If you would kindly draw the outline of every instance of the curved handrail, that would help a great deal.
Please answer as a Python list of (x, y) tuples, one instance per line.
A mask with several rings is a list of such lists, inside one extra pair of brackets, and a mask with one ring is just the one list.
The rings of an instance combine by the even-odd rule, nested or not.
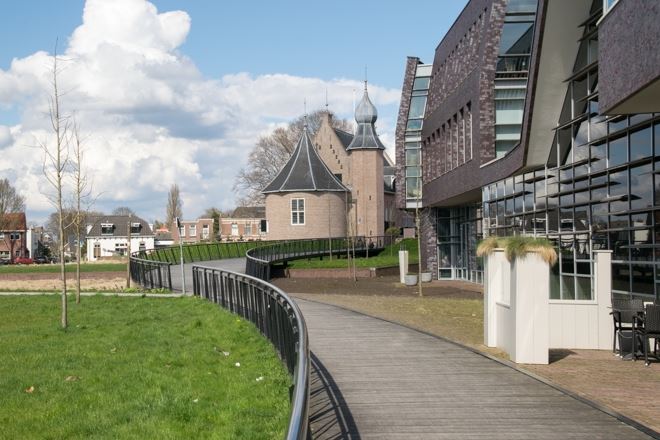
[(280, 242), (251, 249), (246, 252), (246, 273), (261, 279), (270, 280), (270, 267), (273, 263), (297, 259), (328, 255), (332, 253), (340, 254), (348, 251), (349, 249), (359, 253), (366, 253), (378, 251), (394, 242), (394, 238), (390, 236), (375, 236), (371, 237), (351, 237), (295, 240)]
[(289, 440), (302, 440), (307, 438), (308, 430), (309, 390), (310, 364), (307, 328), (302, 314), (296, 303), (282, 290), (267, 282), (252, 276), (221, 269), (201, 266), (193, 266), (193, 295), (207, 299), (251, 321), (275, 347), (293, 379), (293, 386), (290, 421), (285, 438)]
[(172, 290), (171, 267), (172, 263), (139, 258), (142, 256), (141, 252), (137, 252), (130, 255), (130, 275), (133, 280), (143, 287), (152, 289), (157, 288)]

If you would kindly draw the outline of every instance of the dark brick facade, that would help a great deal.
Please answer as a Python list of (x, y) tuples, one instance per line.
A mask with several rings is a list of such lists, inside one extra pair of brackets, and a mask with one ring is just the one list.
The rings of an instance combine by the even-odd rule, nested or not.
[(400, 209), (405, 209), (406, 204), (405, 189), (405, 154), (404, 143), (407, 120), (410, 105), (410, 101), (417, 65), (421, 63), (418, 57), (408, 57), (405, 70), (400, 104), (395, 134), (395, 153), (396, 171), (395, 178), (397, 183), (396, 196), (396, 207)]
[[(601, 113), (609, 113), (616, 105), (618, 111), (630, 113), (631, 106), (623, 103), (637, 93), (645, 93), (643, 89), (655, 81), (660, 81), (660, 51), (658, 47), (660, 40), (660, 2), (644, 0), (625, 0), (617, 3), (602, 20), (598, 28), (599, 50), (599, 101)], [(635, 97), (637, 101), (633, 113), (659, 111), (660, 107), (657, 97), (657, 84), (655, 95), (644, 100), (651, 105), (639, 107), (639, 96)]]
[[(481, 201), (481, 188), (485, 185), (509, 176), (524, 167), (526, 156), (526, 146), (534, 99), (533, 90), (536, 75), (546, 0), (539, 0), (528, 81), (528, 90), (520, 144), (499, 160), (495, 160), (495, 116), (494, 85), (501, 34), (508, 0), (471, 0), (435, 50), (429, 94), (422, 132), (423, 176), (422, 257), (431, 272), (437, 273), (437, 239), (432, 207), (446, 207), (473, 204)], [(403, 140), (413, 79), (415, 58), (409, 58), (406, 67), (396, 140), (397, 179), (400, 183), (397, 189), (397, 203), (400, 208), (405, 206), (405, 181), (404, 176), (405, 154)], [(446, 148), (448, 136), (456, 135), (454, 139), (462, 145), (462, 133), (446, 132), (446, 128), (466, 117), (470, 118), (471, 124), (467, 124), (469, 132), (465, 134), (466, 145), (471, 141), (472, 153), (462, 155), (460, 149)], [(461, 158), (453, 157), (458, 152)]]

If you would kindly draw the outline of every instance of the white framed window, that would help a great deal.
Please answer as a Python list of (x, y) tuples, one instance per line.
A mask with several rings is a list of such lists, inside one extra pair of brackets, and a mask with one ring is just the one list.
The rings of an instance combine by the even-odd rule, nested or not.
[(137, 222), (133, 223), (131, 223), (131, 234), (139, 234), (141, 230), (141, 223)]
[(113, 235), (114, 229), (114, 225), (111, 223), (102, 223), (101, 226), (101, 235)]
[(185, 227), (183, 224), (179, 229), (179, 236), (181, 237), (185, 237)]
[(209, 236), (209, 226), (208, 224), (204, 224), (203, 226), (202, 233), (202, 237), (203, 239), (207, 239)]
[(248, 223), (245, 226), (245, 233), (244, 235), (248, 236), (252, 235), (252, 224)]
[(196, 237), (196, 226), (197, 225), (193, 224), (189, 226), (189, 236), (194, 237)]
[(305, 215), (304, 211), (305, 207), (304, 204), (305, 200), (302, 198), (297, 198), (295, 199), (291, 199), (291, 225), (305, 225)]
[(239, 235), (239, 231), (238, 224), (236, 223), (232, 223), (231, 226), (231, 235), (233, 236), (237, 236)]

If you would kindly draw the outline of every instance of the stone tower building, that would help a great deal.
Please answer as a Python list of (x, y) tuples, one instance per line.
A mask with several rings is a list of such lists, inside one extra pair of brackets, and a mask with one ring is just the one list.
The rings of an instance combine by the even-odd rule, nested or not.
[(338, 237), (346, 236), (346, 209), (348, 190), (326, 165), (316, 152), (305, 124), (303, 132), (290, 159), (275, 178), (263, 191), (266, 196), (266, 217), (268, 221), (267, 239), (274, 240)]
[[(377, 136), (374, 125), (377, 118), (377, 111), (369, 98), (365, 81), (364, 94), (355, 112), (357, 127), (355, 135), (333, 127), (331, 113), (327, 111), (311, 144), (307, 128), (303, 133), (291, 158), (275, 179), (262, 191), (266, 196), (266, 217), (269, 225), (266, 239), (273, 240), (283, 239), (339, 237), (349, 235), (366, 236), (383, 236), (386, 227), (399, 224), (400, 211), (396, 209), (393, 178), (395, 167), (384, 154), (385, 147)], [(301, 223), (300, 218), (301, 212), (305, 220)]]
[(358, 125), (354, 137), (347, 149), (351, 159), (351, 169), (349, 187), (352, 192), (352, 200), (351, 209), (353, 213), (352, 220), (357, 223), (354, 230), (357, 236), (383, 236), (385, 223), (384, 214), (385, 207), (384, 196), (383, 155), (385, 148), (377, 135), (374, 124), (377, 119), (377, 110), (370, 100), (368, 94), (366, 81), (362, 99), (356, 108), (355, 119)]

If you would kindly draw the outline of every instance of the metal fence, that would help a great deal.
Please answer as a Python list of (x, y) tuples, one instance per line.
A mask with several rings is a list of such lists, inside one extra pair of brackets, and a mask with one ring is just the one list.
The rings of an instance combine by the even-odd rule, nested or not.
[(280, 262), (308, 257), (313, 257), (329, 255), (341, 255), (350, 251), (368, 257), (370, 252), (378, 252), (395, 241), (393, 236), (374, 236), (372, 237), (360, 237), (296, 240), (280, 242), (251, 249), (246, 252), (246, 273), (255, 277), (268, 281), (270, 279), (272, 263)]
[(139, 257), (135, 255), (131, 255), (130, 260), (130, 271), (131, 279), (143, 287), (151, 289), (164, 289), (172, 290), (171, 263), (150, 260)]
[(220, 269), (193, 266), (193, 295), (207, 299), (252, 322), (275, 347), (293, 379), (293, 386), (291, 391), (292, 409), (286, 438), (290, 440), (306, 439), (308, 435), (309, 379), (310, 364), (307, 331), (304, 319), (297, 305), (280, 289), (258, 278)]

